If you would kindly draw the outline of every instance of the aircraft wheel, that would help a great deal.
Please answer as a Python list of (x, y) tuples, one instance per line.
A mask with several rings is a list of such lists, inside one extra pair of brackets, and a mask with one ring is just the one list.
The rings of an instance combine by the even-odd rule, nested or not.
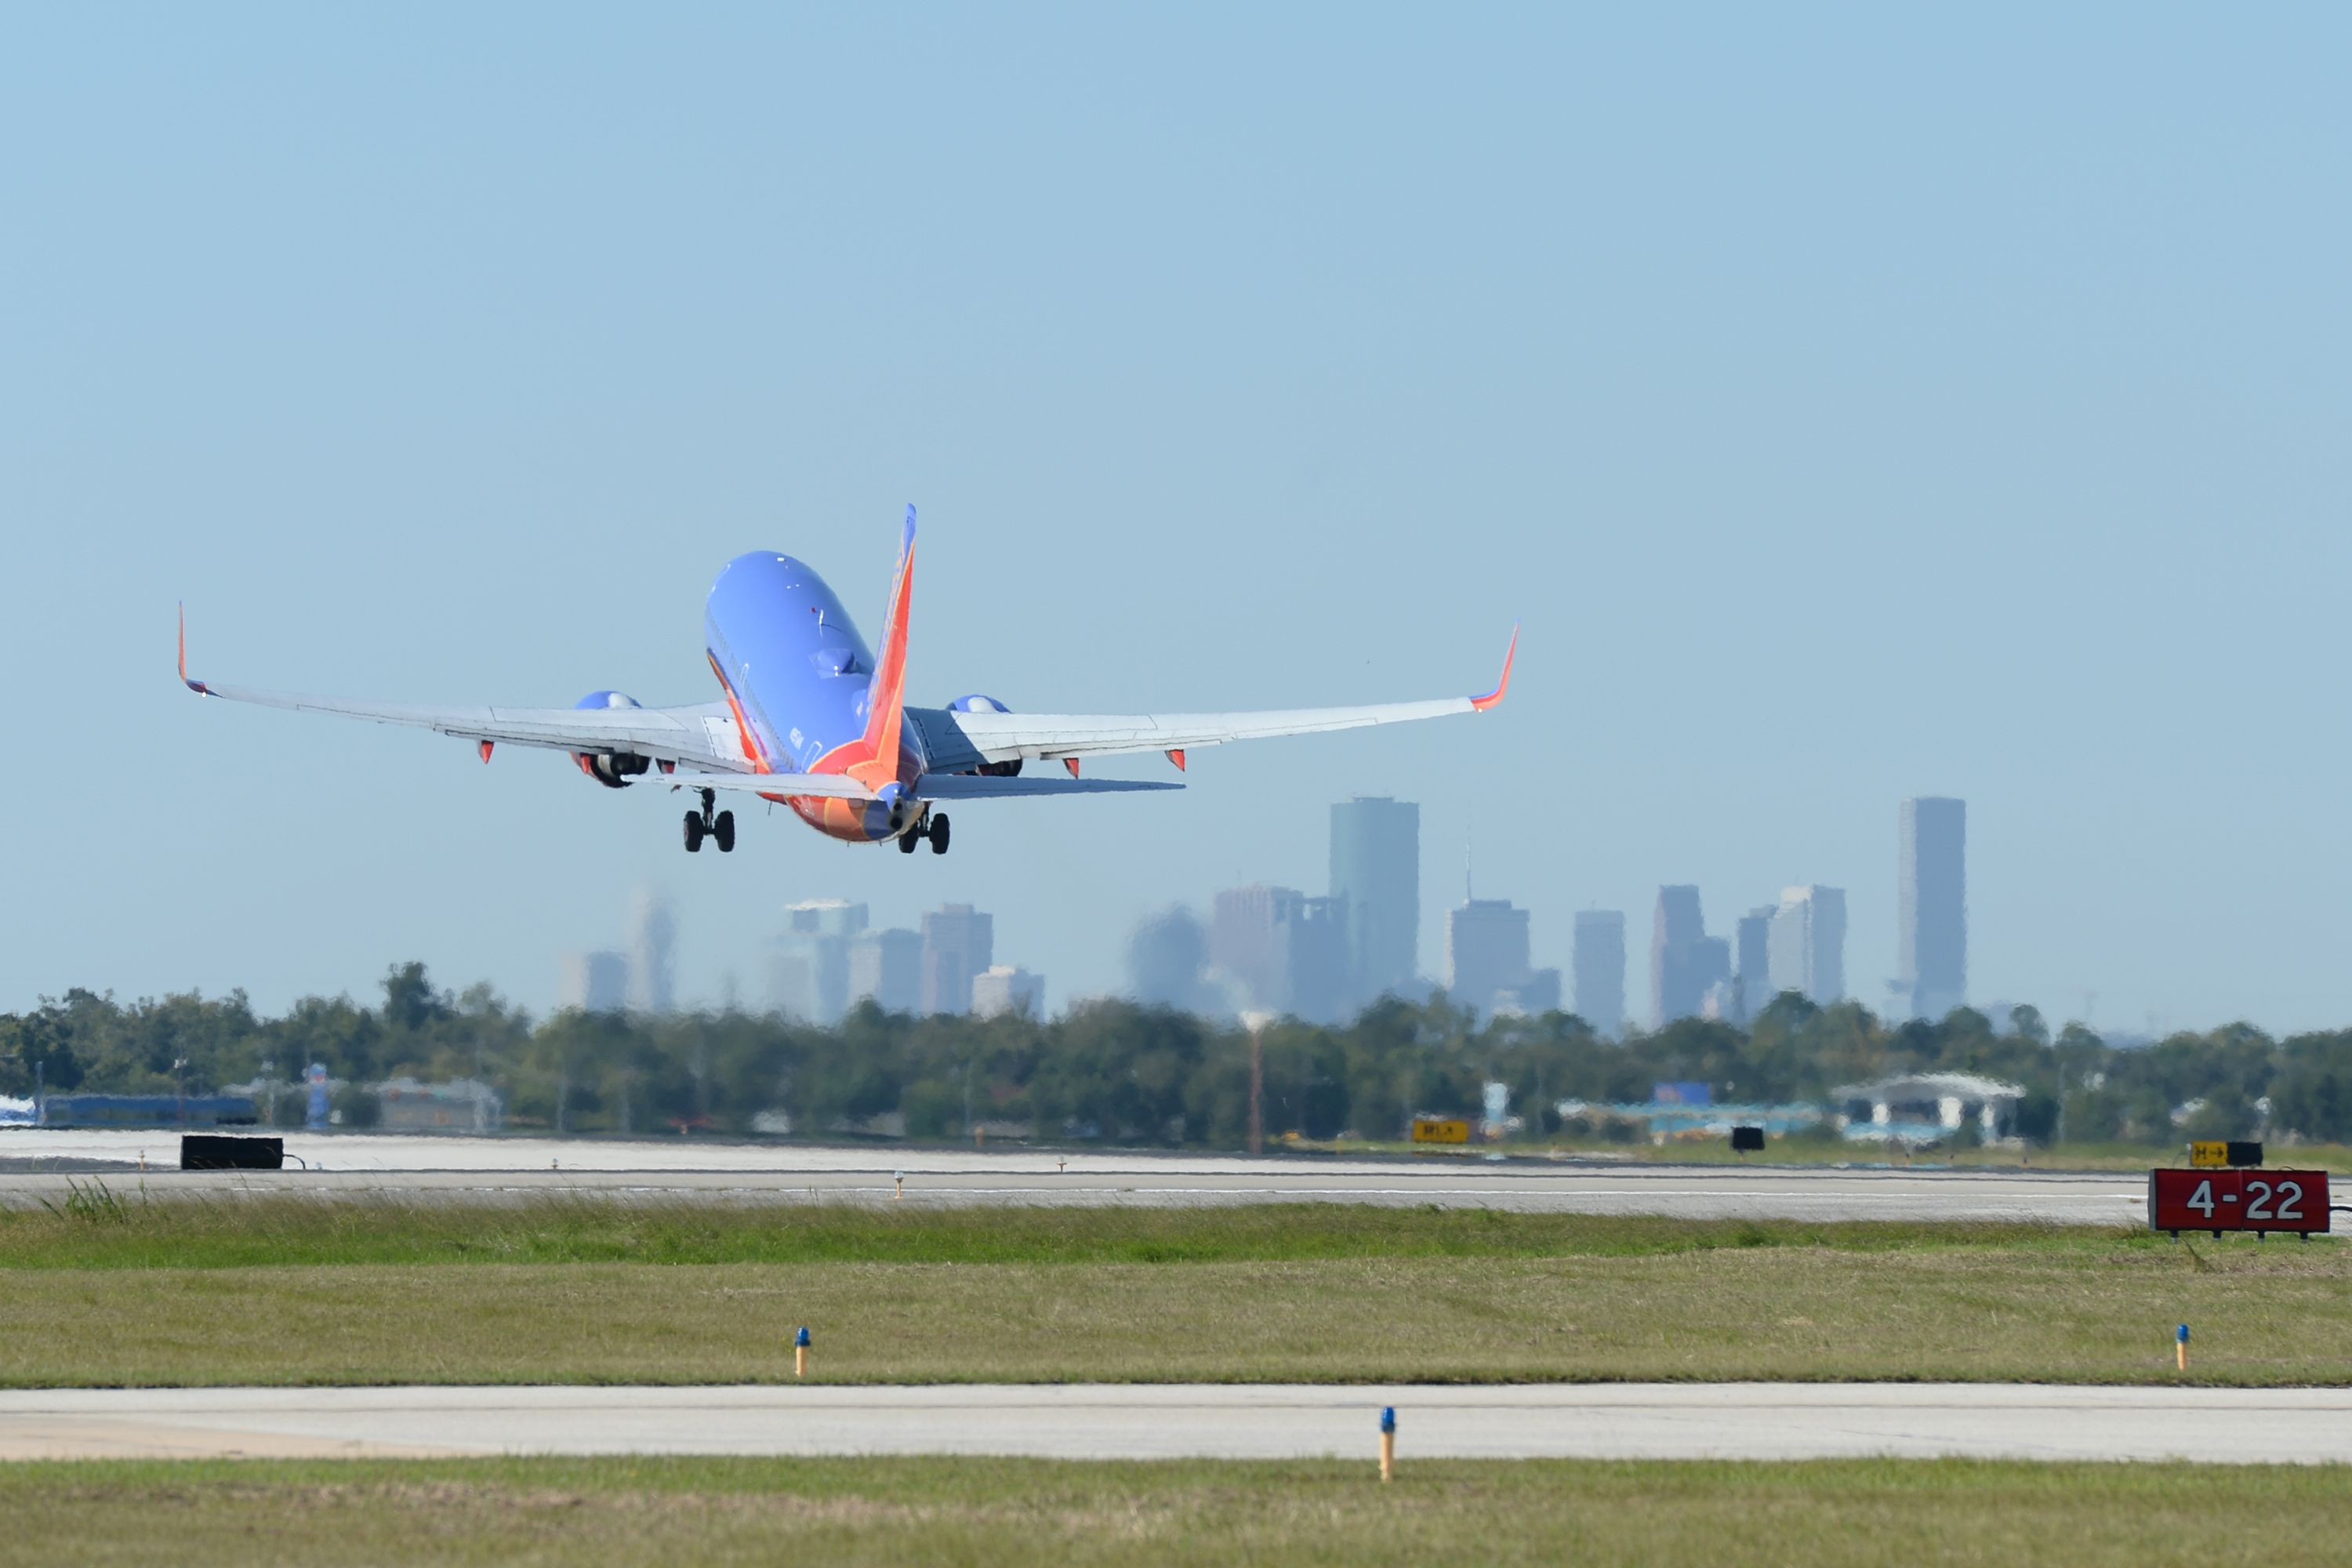
[(908, 831), (900, 835), (898, 840), (898, 846), (901, 853), (911, 855), (915, 851), (919, 835), (912, 831)]
[(948, 852), (950, 842), (950, 822), (946, 814), (938, 814), (933, 816), (929, 834), (934, 855), (943, 855)]
[(719, 852), (723, 854), (731, 853), (735, 844), (735, 821), (731, 811), (721, 811), (717, 816), (711, 829), (711, 833)]
[(684, 845), (688, 853), (697, 853), (700, 849), (705, 832), (700, 814), (689, 811), (684, 817)]

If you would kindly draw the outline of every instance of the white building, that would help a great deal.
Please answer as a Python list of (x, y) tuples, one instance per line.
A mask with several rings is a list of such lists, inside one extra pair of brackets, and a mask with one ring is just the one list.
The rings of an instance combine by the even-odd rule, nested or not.
[(2016, 1109), (2024, 1093), (2023, 1087), (1965, 1073), (1900, 1075), (1874, 1083), (1844, 1086), (1832, 1090), (1840, 1125), (1848, 1140), (1923, 1143), (1943, 1141), (1974, 1120), (1984, 1142), (2004, 1142), (2014, 1138)]
[(1785, 888), (1780, 907), (1772, 912), (1767, 935), (1769, 989), (1773, 995), (1794, 990), (1822, 1006), (1844, 998), (1843, 952), (1846, 925), (1845, 895), (1842, 889), (1817, 885)]
[(1045, 977), (1015, 966), (993, 965), (971, 980), (971, 1012), (984, 1018), (1005, 1014), (1018, 1014), (1033, 1019), (1042, 1019), (1045, 1013)]

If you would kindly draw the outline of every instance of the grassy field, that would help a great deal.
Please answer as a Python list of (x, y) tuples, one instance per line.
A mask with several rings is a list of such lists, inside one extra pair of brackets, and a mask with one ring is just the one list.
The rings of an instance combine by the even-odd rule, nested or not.
[(2142, 1232), (1909, 1225), (1717, 1222), (1311, 1205), (1215, 1210), (727, 1208), (567, 1200), (520, 1206), (396, 1206), (276, 1199), (154, 1205), (109, 1199), (0, 1221), (0, 1384), (40, 1386), (279, 1383), (769, 1382), (790, 1374), (786, 1336), (800, 1323), (814, 1331), (818, 1376), (846, 1381), (1525, 1381), (1662, 1379), (1913, 1379), (2173, 1382), (2172, 1325), (2194, 1324), (2193, 1381), (2242, 1384), (2352, 1383), (2352, 1252), (2337, 1243), (2174, 1242)]
[(2280, 1568), (2341, 1562), (2345, 1469), (1845, 1460), (1790, 1465), (1410, 1462), (1383, 1488), (1364, 1463), (1070, 1463), (1011, 1460), (533, 1460), (414, 1462), (91, 1464), (0, 1466), (0, 1511), (8, 1519), (8, 1560), (47, 1564), (503, 1564), (971, 1563), (1361, 1565), (1462, 1561), (1504, 1564), (1736, 1563), (1754, 1568), (1825, 1568), (1888, 1563), (2080, 1568), (2260, 1562)]

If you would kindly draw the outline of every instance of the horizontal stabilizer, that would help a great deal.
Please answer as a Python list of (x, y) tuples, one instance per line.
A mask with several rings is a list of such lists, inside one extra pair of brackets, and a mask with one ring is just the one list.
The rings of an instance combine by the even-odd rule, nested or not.
[(664, 781), (677, 788), (742, 792), (774, 797), (830, 798), (863, 801), (877, 799), (874, 791), (861, 782), (840, 773), (719, 773), (678, 772)]
[(1102, 778), (1034, 778), (943, 773), (928, 774), (917, 782), (914, 793), (919, 799), (944, 801), (1033, 796), (1172, 790), (1185, 787), (1179, 783)]

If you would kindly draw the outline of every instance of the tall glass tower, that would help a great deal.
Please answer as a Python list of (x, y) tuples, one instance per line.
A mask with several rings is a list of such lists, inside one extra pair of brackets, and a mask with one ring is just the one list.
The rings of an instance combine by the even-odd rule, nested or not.
[(1963, 800), (1946, 797), (1915, 797), (1902, 801), (1899, 815), (1898, 910), (1898, 989), (1907, 994), (1914, 1016), (1937, 1021), (1965, 1002), (1967, 994), (1966, 810)]
[(1359, 797), (1331, 806), (1329, 881), (1331, 897), (1344, 906), (1352, 1005), (1360, 1007), (1391, 992), (1410, 993), (1418, 971), (1419, 884), (1418, 805), (1385, 797)]

